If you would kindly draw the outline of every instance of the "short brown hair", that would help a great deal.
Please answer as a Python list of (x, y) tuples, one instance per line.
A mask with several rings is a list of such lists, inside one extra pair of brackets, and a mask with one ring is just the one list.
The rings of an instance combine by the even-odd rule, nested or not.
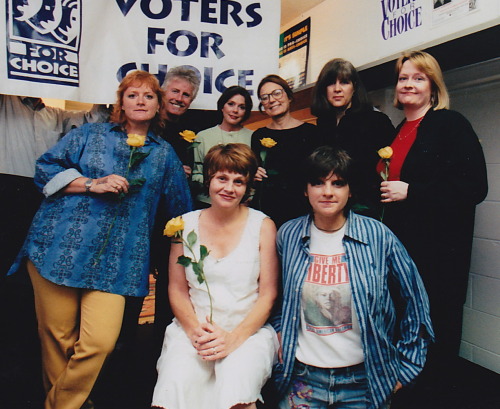
[(326, 178), (331, 174), (334, 174), (348, 185), (351, 195), (344, 209), (344, 214), (347, 215), (352, 204), (356, 199), (356, 185), (352, 159), (346, 151), (342, 149), (329, 146), (320, 146), (313, 151), (305, 160), (302, 167), (303, 189), (307, 191), (307, 185), (317, 185), (322, 180)]
[[(258, 98), (260, 99), (260, 91), (264, 84), (269, 83), (274, 83), (282, 87), (290, 101), (293, 101), (294, 97), (293, 92), (286, 80), (279, 76), (275, 74), (271, 74), (264, 77), (260, 82), (258, 86), (257, 93)], [(262, 103), (259, 103), (259, 111), (263, 113), (263, 109)]]
[[(411, 62), (431, 80), (431, 104), (434, 110), (449, 108), (449, 95), (446, 87), (441, 69), (436, 59), (428, 53), (423, 51), (412, 51), (403, 54), (397, 61), (395, 69), (396, 81), (398, 81), (399, 75), (403, 65), (407, 61)], [(398, 100), (397, 93), (395, 93), (394, 100), (394, 106), (402, 110), (402, 106)]]
[(126, 75), (121, 82), (116, 93), (117, 97), (116, 102), (111, 113), (110, 120), (123, 126), (128, 121), (122, 108), (123, 102), (123, 97), (127, 89), (132, 86), (139, 86), (146, 85), (150, 87), (153, 93), (155, 93), (158, 99), (159, 109), (158, 111), (152, 120), (150, 128), (156, 133), (163, 127), (165, 116), (163, 108), (164, 104), (164, 94), (156, 77), (148, 72), (140, 70), (135, 70)]
[(248, 145), (240, 143), (231, 143), (227, 144), (219, 144), (214, 146), (210, 149), (205, 157), (203, 165), (204, 179), (204, 184), (207, 191), (211, 181), (215, 174), (219, 171), (224, 171), (238, 173), (245, 177), (246, 187), (246, 193), (243, 200), (247, 199), (253, 186), (253, 182), (258, 166), (258, 162), (256, 156)]

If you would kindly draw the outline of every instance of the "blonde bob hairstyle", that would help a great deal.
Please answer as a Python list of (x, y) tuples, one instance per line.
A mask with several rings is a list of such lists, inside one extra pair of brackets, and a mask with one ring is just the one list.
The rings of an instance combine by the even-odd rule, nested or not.
[(150, 128), (155, 134), (163, 128), (165, 119), (166, 119), (163, 108), (164, 104), (164, 93), (160, 86), (158, 79), (154, 75), (142, 70), (135, 70), (126, 75), (121, 82), (116, 93), (116, 102), (111, 113), (110, 120), (123, 126), (127, 123), (127, 118), (122, 108), (124, 94), (129, 87), (139, 87), (143, 85), (149, 86), (154, 94), (156, 94), (158, 100), (159, 108), (153, 119), (151, 121)]
[(218, 171), (223, 171), (240, 174), (244, 176), (246, 185), (246, 191), (244, 196), (242, 202), (246, 200), (250, 195), (253, 186), (253, 182), (258, 166), (258, 161), (253, 151), (248, 145), (240, 143), (231, 143), (227, 144), (219, 144), (212, 147), (208, 152), (204, 159), (203, 167), (205, 192), (208, 196), (209, 184)]
[[(423, 51), (412, 51), (403, 54), (397, 61), (395, 69), (396, 77), (396, 84), (398, 80), (400, 72), (404, 63), (408, 61), (412, 62), (415, 66), (429, 78), (431, 82), (431, 105), (434, 110), (449, 108), (449, 95), (444, 81), (442, 72), (438, 62), (433, 56)], [(395, 92), (394, 101), (394, 106), (399, 109), (403, 109), (402, 104), (398, 101), (397, 94)]]

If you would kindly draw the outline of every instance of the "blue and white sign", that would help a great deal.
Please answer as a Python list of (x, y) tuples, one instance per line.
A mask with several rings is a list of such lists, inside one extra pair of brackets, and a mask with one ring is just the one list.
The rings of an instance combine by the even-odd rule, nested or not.
[(7, 0), (8, 10), (7, 15), (8, 31), (7, 35), (8, 41), (6, 49), (7, 53), (8, 67), (7, 74), (9, 79), (58, 84), (79, 87), (79, 52), (81, 29), (81, 0), (39, 1)]
[(156, 75), (162, 83), (168, 69), (180, 65), (192, 67), (199, 74), (201, 81), (200, 91), (193, 108), (215, 109), (217, 99), (226, 87), (237, 84), (246, 87), (253, 95), (261, 78), (278, 70), (279, 27), (280, 23), (280, 0), (32, 0), (0, 0), (0, 48), (0, 93), (65, 99), (95, 103), (113, 103), (118, 82), (131, 70), (144, 69)]

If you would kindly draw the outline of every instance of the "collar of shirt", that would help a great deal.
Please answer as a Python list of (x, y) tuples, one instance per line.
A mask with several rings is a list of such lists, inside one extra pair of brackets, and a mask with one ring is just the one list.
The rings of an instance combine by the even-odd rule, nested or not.
[[(359, 218), (356, 217), (352, 211), (349, 211), (346, 223), (345, 237), (362, 243), (367, 244), (367, 239), (365, 234), (363, 234), (363, 229), (360, 222)], [(311, 213), (304, 220), (301, 231), (302, 243), (303, 247), (308, 248), (310, 240), (310, 235), (311, 225), (313, 222), (313, 217)]]
[(28, 106), (34, 110), (34, 111), (38, 111), (44, 109), (45, 105), (41, 98), (35, 97), (22, 96), (21, 99), (24, 105)]

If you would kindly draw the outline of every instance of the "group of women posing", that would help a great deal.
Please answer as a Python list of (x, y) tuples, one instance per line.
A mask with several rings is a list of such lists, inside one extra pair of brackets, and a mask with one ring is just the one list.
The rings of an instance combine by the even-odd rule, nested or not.
[[(255, 408), (264, 384), (273, 375), (280, 397), (279, 408), (388, 408), (392, 394), (412, 382), (423, 369), (429, 343), (433, 364), (444, 370), (458, 351), (462, 307), (466, 290), (475, 206), (487, 193), (486, 171), (481, 147), (471, 126), (460, 114), (448, 110), (448, 98), (440, 68), (434, 58), (425, 52), (411, 52), (398, 58), (395, 103), (407, 117), (395, 132), (388, 118), (369, 104), (365, 90), (353, 65), (338, 58), (325, 65), (314, 88), (312, 111), (318, 118), (318, 127), (298, 121), (289, 113), (293, 95), (286, 81), (275, 75), (266, 76), (258, 86), (259, 108), (272, 118), (269, 125), (252, 133), (242, 127), (253, 105), (246, 89), (229, 87), (218, 100), (222, 123), (199, 134), (193, 178), (202, 184), (205, 192), (197, 197), (199, 210), (192, 211), (186, 179), (172, 148), (155, 134), (162, 123), (162, 93), (154, 76), (139, 71), (128, 75), (121, 84), (111, 124), (87, 125), (75, 130), (38, 160), (36, 181), (47, 197), (37, 216), (17, 263), (26, 262), (34, 286), (47, 394), (46, 408), (78, 409), (85, 404), (97, 376), (118, 335), (125, 295), (143, 296), (147, 290), (148, 236), (160, 197), (165, 194), (170, 216), (184, 215), (171, 244), (169, 297), (175, 318), (166, 330), (152, 406), (163, 408)], [(389, 144), (393, 149), (387, 181), (379, 177), (386, 164), (376, 152)], [(383, 210), (387, 227), (376, 220)], [(446, 293), (446, 306), (437, 299)]]
[[(449, 100), (437, 60), (425, 52), (411, 52), (399, 58), (396, 68), (397, 81), (394, 104), (404, 111), (405, 119), (395, 131), (387, 116), (372, 107), (357, 72), (350, 62), (336, 58), (325, 65), (313, 90), (312, 112), (318, 117), (318, 127), (297, 120), (289, 113), (293, 95), (286, 81), (275, 75), (266, 76), (258, 85), (259, 108), (271, 118), (270, 124), (250, 134), (242, 125), (252, 106), (247, 91), (234, 86), (221, 96), (218, 107), (224, 117), (220, 125), (199, 134), (195, 170), (209, 193), (203, 209), (185, 215), (184, 242), (172, 248), (170, 298), (176, 317), (166, 333), (153, 405), (164, 408), (187, 408), (191, 405), (218, 408), (252, 408), (260, 397), (260, 389), (270, 375), (269, 364), (277, 353), (273, 376), (280, 398), (279, 409), (308, 407), (369, 408), (388, 408), (393, 393), (413, 382), (423, 369), (429, 347), (428, 370), (438, 379), (449, 378), (458, 354), (462, 314), (470, 256), (475, 205), (482, 201), (488, 191), (484, 158), (478, 139), (467, 120), (456, 112), (448, 110)], [(176, 264), (179, 256), (191, 254), (188, 236), (192, 230), (197, 233), (196, 254), (201, 243), (211, 250), (204, 263), (206, 281), (213, 286), (212, 298), (192, 267)], [(376, 151), (391, 145), (392, 156), (383, 160)], [(279, 350), (274, 343), (267, 322), (271, 323), (279, 340)], [(273, 243), (276, 234), (277, 254), (263, 243)], [(213, 321), (208, 318), (209, 303), (213, 302)], [(439, 301), (441, 294), (447, 294), (447, 304)], [(281, 279), (277, 280), (278, 263), (281, 267)], [(270, 310), (278, 293), (275, 311)], [(383, 213), (386, 226), (378, 221)], [(388, 164), (388, 176), (382, 178)]]

